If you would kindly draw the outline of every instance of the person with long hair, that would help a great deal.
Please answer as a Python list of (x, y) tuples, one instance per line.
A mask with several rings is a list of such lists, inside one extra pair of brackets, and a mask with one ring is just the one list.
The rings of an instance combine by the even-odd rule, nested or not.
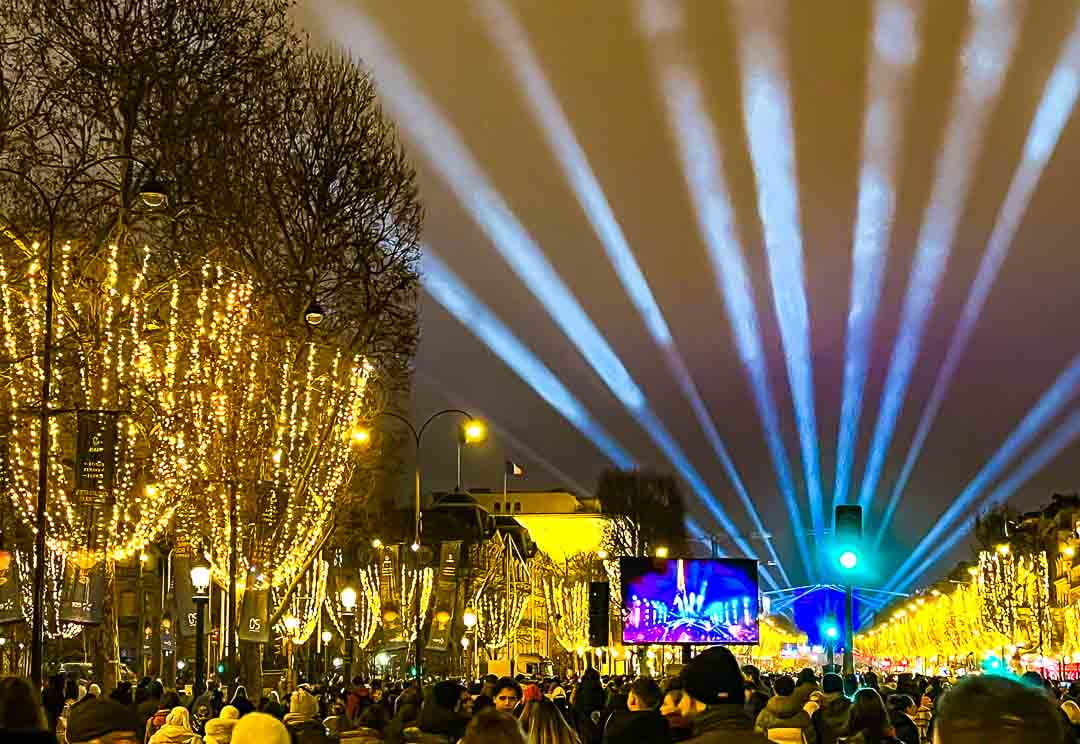
[(489, 707), (474, 715), (467, 728), (462, 744), (526, 744), (518, 722), (512, 714)]
[(884, 702), (878, 692), (870, 688), (865, 688), (856, 692), (849, 716), (849, 726), (850, 736), (837, 740), (843, 744), (902, 744), (894, 735), (894, 731)]
[(23, 678), (9, 676), (0, 678), (0, 741), (41, 742), (56, 741), (48, 730), (48, 721), (38, 693), (34, 686)]
[(555, 704), (550, 700), (544, 698), (533, 703), (530, 710), (528, 735), (528, 744), (581, 744), (580, 736), (568, 724)]

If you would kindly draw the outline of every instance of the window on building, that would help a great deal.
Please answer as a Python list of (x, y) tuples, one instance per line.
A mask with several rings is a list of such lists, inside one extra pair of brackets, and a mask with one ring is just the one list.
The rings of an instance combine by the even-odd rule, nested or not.
[(514, 511), (520, 513), (521, 511), (521, 503), (517, 501), (514, 505)]

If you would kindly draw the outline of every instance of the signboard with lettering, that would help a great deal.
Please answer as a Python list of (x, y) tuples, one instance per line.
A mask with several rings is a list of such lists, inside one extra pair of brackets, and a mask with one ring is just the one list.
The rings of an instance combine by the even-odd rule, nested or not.
[(0, 624), (6, 624), (25, 620), (20, 588), (18, 560), (14, 551), (0, 550)]
[(96, 625), (103, 622), (105, 582), (105, 573), (103, 564), (99, 563), (88, 569), (81, 568), (71, 561), (67, 561), (64, 567), (63, 580), (61, 586), (60, 621), (86, 625)]
[(443, 542), (440, 549), (440, 559), (438, 573), (436, 577), (434, 609), (431, 619), (429, 639), (427, 645), (428, 650), (445, 651), (449, 645), (456, 601), (456, 591), (458, 583), (458, 571), (462, 543), (458, 541)]
[(112, 487), (115, 465), (116, 439), (116, 415), (111, 413), (97, 413), (79, 412), (77, 416), (78, 422), (77, 430), (75, 480), (75, 496), (82, 504), (103, 504)]
[(239, 640), (263, 643), (270, 642), (269, 611), (269, 599), (267, 590), (249, 590), (244, 593), (241, 605), (241, 612), (237, 627)]

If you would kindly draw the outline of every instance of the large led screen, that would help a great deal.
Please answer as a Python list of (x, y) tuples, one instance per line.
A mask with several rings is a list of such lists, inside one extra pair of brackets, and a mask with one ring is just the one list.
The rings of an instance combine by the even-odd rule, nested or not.
[(620, 565), (623, 612), (623, 644), (755, 644), (759, 642), (757, 565), (755, 561), (740, 559), (677, 559), (621, 558)]

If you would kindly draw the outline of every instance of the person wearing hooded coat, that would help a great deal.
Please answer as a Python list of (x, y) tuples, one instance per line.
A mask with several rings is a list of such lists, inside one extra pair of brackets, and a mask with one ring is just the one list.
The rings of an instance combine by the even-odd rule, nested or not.
[(577, 732), (583, 744), (600, 744), (603, 732), (600, 718), (606, 705), (606, 693), (597, 670), (590, 667), (583, 674), (575, 694), (572, 707), (573, 716), (574, 720), (570, 722)]
[(434, 685), (420, 712), (418, 728), (425, 734), (447, 737), (450, 742), (455, 743), (464, 736), (469, 719), (459, 712), (463, 688), (454, 681), (445, 680)]
[(781, 676), (774, 681), (773, 686), (776, 694), (768, 702), (757, 718), (755, 725), (756, 730), (765, 734), (773, 741), (807, 742), (805, 744), (816, 744), (816, 735), (812, 724), (811, 717), (794, 693), (796, 689), (795, 681), (791, 677)]
[(195, 734), (191, 728), (189, 711), (185, 708), (178, 705), (172, 709), (166, 718), (165, 724), (155, 732), (149, 740), (149, 744), (203, 744), (202, 738)]
[(290, 711), (285, 716), (283, 721), (290, 734), (292, 741), (296, 744), (329, 744), (333, 741), (328, 734), (322, 721), (318, 719), (319, 711), (318, 699), (304, 689), (298, 689), (293, 694), (290, 700)]
[(248, 697), (246, 687), (242, 685), (238, 685), (229, 703), (239, 711), (239, 716), (242, 717), (256, 710), (255, 706)]
[(233, 731), (240, 717), (238, 709), (231, 705), (226, 705), (222, 709), (218, 717), (208, 720), (204, 726), (204, 744), (230, 744)]
[(845, 694), (845, 681), (837, 674), (826, 674), (823, 679), (822, 686), (824, 695), (819, 709), (814, 713), (812, 718), (818, 744), (835, 744), (840, 737), (847, 736), (849, 732), (848, 725), (850, 711), (852, 704), (850, 700)]

